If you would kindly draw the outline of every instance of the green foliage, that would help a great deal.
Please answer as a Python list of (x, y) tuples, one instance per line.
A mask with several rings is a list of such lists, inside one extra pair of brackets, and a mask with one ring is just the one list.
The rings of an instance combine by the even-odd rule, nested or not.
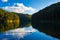
[(19, 21), (19, 16), (16, 14), (18, 13), (8, 12), (4, 10), (0, 9), (0, 32), (2, 32), (13, 29), (18, 28), (18, 27), (20, 23), (19, 24), (20, 19)]

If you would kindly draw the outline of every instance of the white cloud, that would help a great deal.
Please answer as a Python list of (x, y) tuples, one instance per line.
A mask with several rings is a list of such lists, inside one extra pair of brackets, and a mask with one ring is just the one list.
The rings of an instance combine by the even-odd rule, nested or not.
[[(2, 8), (11, 12), (22, 13), (26, 13), (28, 11), (32, 13), (33, 13), (37, 10), (31, 7), (28, 7), (24, 5), (22, 4), (24, 3), (14, 3), (14, 5), (12, 6), (7, 6)], [(16, 5), (18, 6), (15, 6)]]
[(0, 0), (3, 2), (7, 2), (9, 0)]
[(16, 28), (18, 29), (11, 30), (6, 32), (6, 35), (13, 35), (14, 37), (17, 36), (18, 38), (22, 38), (26, 35), (28, 34), (26, 33), (30, 33), (35, 32), (35, 29), (31, 29), (30, 31), (29, 27), (27, 31), (25, 28)]

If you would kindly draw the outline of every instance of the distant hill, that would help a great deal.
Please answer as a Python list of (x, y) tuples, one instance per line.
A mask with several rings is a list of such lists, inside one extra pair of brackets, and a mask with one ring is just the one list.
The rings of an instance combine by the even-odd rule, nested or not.
[(43, 9), (36, 13), (32, 15), (32, 26), (40, 31), (45, 33), (54, 37), (60, 38), (60, 2), (53, 4)]

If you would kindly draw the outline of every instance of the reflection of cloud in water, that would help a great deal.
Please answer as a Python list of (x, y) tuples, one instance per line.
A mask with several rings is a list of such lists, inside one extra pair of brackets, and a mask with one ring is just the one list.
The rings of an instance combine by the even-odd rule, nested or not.
[(23, 28), (19, 28), (12, 30), (6, 31), (8, 32), (0, 33), (1, 38), (0, 36), (0, 40), (24, 40), (22, 39), (27, 40), (31, 40), (32, 37), (33, 39), (34, 40), (41, 40), (45, 39), (46, 40), (47, 39), (48, 40), (52, 39), (50, 40), (56, 40), (54, 39), (58, 40), (57, 39), (46, 35), (46, 34), (43, 33), (38, 31), (39, 30), (36, 30), (31, 27), (25, 28), (27, 27)]
[(25, 35), (30, 34), (33, 32), (35, 32), (35, 29), (30, 29), (32, 28), (28, 27), (27, 30), (24, 28), (19, 28), (12, 30), (7, 31), (6, 34), (7, 35), (13, 35), (15, 38), (15, 36), (21, 38), (23, 38)]

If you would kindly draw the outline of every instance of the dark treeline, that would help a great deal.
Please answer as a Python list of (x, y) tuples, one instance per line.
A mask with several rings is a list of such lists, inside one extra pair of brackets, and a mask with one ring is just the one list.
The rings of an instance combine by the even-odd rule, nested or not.
[(19, 13), (21, 14), (18, 14), (20, 18), (18, 18), (22, 21), (20, 21), (20, 25), (18, 26), (23, 27), (29, 27), (31, 24), (31, 17), (28, 17), (32, 15), (25, 14)]
[(32, 15), (32, 25), (34, 28), (39, 30), (40, 31), (52, 36), (58, 38), (60, 38), (60, 2), (53, 4), (43, 9), (36, 13)]

